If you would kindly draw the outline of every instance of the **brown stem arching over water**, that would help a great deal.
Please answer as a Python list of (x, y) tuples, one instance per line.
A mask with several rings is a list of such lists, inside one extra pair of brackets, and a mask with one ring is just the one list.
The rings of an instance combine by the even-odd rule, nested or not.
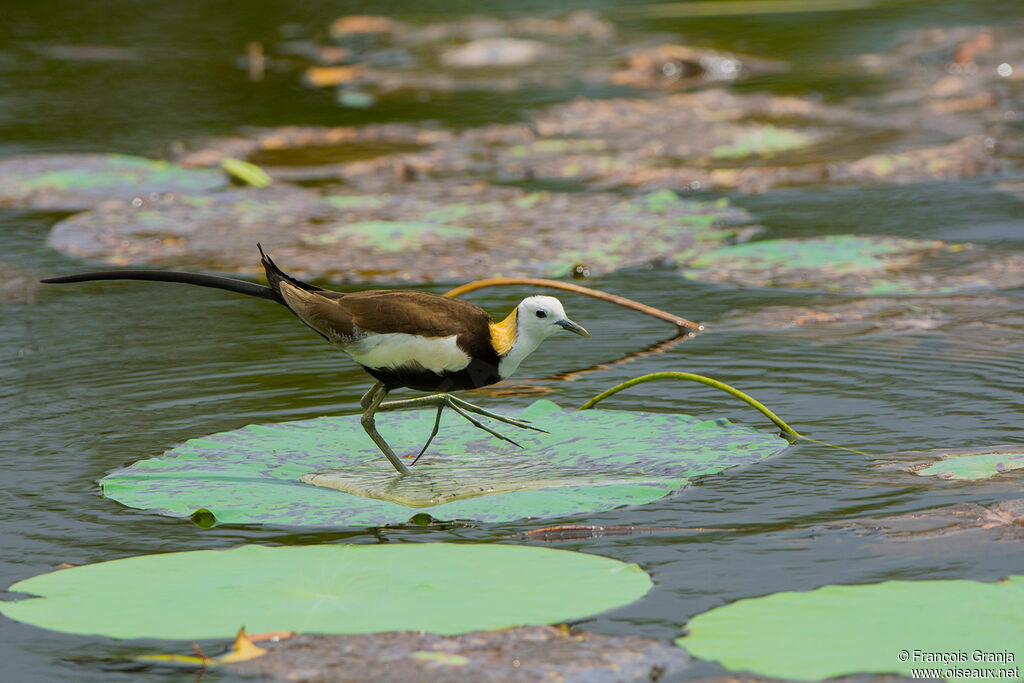
[(704, 326), (681, 317), (621, 296), (571, 283), (541, 278), (521, 277), (510, 277), (508, 278), (494, 278), (478, 280), (462, 285), (446, 293), (445, 296), (452, 297), (487, 287), (496, 286), (521, 285), (544, 287), (569, 291), (589, 296), (625, 307), (668, 322), (676, 326), (681, 334), (692, 335), (702, 331)]

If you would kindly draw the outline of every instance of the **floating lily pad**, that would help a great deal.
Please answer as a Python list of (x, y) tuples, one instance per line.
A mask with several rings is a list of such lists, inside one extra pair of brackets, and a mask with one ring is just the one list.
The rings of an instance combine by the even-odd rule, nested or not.
[(649, 590), (652, 581), (639, 567), (603, 557), (529, 546), (426, 543), (375, 545), (329, 545), (294, 547), (243, 546), (235, 549), (182, 552), (135, 557), (61, 570), (18, 582), (8, 589), (39, 597), (0, 603), (0, 612), (13, 619), (61, 632), (104, 635), (116, 638), (198, 639), (231, 637), (243, 624), (250, 632), (289, 631), (304, 633), (370, 633), (401, 630), (448, 634), (521, 625), (537, 625), (590, 616), (637, 600)]
[[(739, 157), (782, 159), (783, 153), (797, 152), (836, 135), (835, 118), (846, 124), (845, 116), (805, 99), (759, 95), (739, 95), (714, 90), (645, 99), (579, 100), (542, 109), (532, 115), (527, 123), (483, 126), (456, 133), (407, 124), (379, 124), (356, 128), (289, 127), (260, 131), (247, 138), (235, 137), (204, 143), (204, 147), (181, 158), (184, 164), (215, 165), (225, 156), (244, 158), (265, 167), (272, 176), (284, 179), (315, 179), (338, 177), (369, 190), (380, 175), (387, 178), (423, 175), (521, 180), (550, 179), (594, 182), (603, 186), (636, 185), (673, 189), (712, 185), (721, 173), (726, 180), (733, 169), (720, 167)], [(822, 179), (821, 167), (809, 171), (810, 181)], [(761, 176), (782, 171), (758, 169)]]
[(721, 159), (754, 156), (769, 156), (777, 152), (805, 147), (809, 145), (814, 139), (810, 136), (800, 132), (769, 125), (751, 130), (737, 137), (733, 142), (715, 147), (712, 151), (712, 158)]
[(471, 229), (435, 224), (411, 221), (362, 221), (334, 229), (329, 233), (317, 235), (309, 240), (318, 244), (343, 244), (346, 249), (354, 247), (366, 247), (383, 252), (400, 252), (406, 250), (420, 248), (430, 241), (471, 237), (473, 233)]
[(515, 681), (560, 680), (577, 681), (635, 681), (660, 679), (686, 668), (689, 658), (683, 649), (660, 641), (636, 636), (611, 636), (546, 626), (527, 626), (495, 631), (477, 631), (458, 636), (444, 636), (406, 631), (366, 635), (301, 635), (265, 645), (268, 654), (229, 668), (237, 673), (279, 680), (330, 680), (341, 670), (351, 680), (433, 683), (438, 680)]
[[(914, 669), (1015, 668), (1016, 662), (1001, 664), (992, 659), (985, 661), (947, 662), (923, 657), (927, 653), (992, 653), (1011, 653), (1019, 659), (1024, 636), (1024, 576), (1013, 576), (993, 584), (966, 580), (892, 581), (869, 585), (827, 586), (808, 592), (787, 592), (736, 602), (693, 617), (687, 624), (688, 635), (675, 641), (696, 657), (716, 661), (731, 671), (745, 671), (778, 678), (811, 681), (852, 674), (869, 673), (910, 675)], [(1014, 674), (1020, 680), (1019, 666)]]
[(346, 282), (460, 282), (494, 276), (560, 277), (572, 274), (578, 265), (594, 276), (620, 268), (675, 261), (748, 238), (760, 228), (749, 225), (750, 215), (724, 201), (684, 201), (670, 192), (630, 197), (609, 193), (592, 193), (583, 200), (571, 193), (535, 192), (476, 183), (421, 181), (404, 185), (401, 192), (323, 193), (279, 184), (258, 190), (244, 189), (197, 196), (183, 195), (140, 202), (112, 202), (61, 221), (52, 230), (48, 244), (75, 257), (120, 265), (145, 264), (184, 269), (203, 268), (260, 274), (253, 246), (259, 241), (271, 249), (278, 261), (297, 274)]
[(154, 193), (197, 193), (221, 188), (227, 184), (226, 176), (218, 170), (185, 168), (168, 162), (123, 155), (71, 154), (67, 155), (37, 155), (0, 159), (0, 206), (11, 206), (50, 210), (72, 211), (86, 209), (108, 200), (129, 200), (136, 197), (146, 197)]
[(986, 293), (974, 296), (936, 297), (874, 297), (836, 301), (832, 298), (804, 306), (770, 306), (754, 309), (738, 309), (713, 322), (715, 332), (746, 330), (787, 332), (815, 343), (869, 334), (891, 335), (915, 335), (931, 333), (950, 333), (952, 341), (969, 340), (976, 343), (1002, 347), (1024, 344), (1024, 311), (1019, 298)]
[[(793, 117), (817, 112), (816, 106), (795, 98), (779, 98), (759, 95), (739, 96), (717, 91), (706, 91), (649, 99), (579, 100), (541, 110), (532, 117), (529, 126), (490, 126), (465, 132), (463, 140), (481, 146), (475, 156), (491, 159), (500, 177), (530, 176), (643, 186), (664, 173), (675, 173), (675, 182), (658, 185), (665, 188), (709, 187), (712, 171), (706, 167), (732, 158), (766, 156), (805, 148), (830, 136), (826, 126), (792, 128)], [(754, 118), (779, 118), (778, 124), (768, 124)]]
[(1024, 284), (1024, 255), (994, 251), (970, 245), (879, 236), (836, 235), (827, 237), (766, 240), (715, 249), (692, 260), (684, 271), (685, 277), (695, 280), (732, 283), (746, 286), (804, 288), (873, 294), (949, 293), (962, 291), (1012, 287)]
[(915, 472), (921, 476), (935, 476), (942, 479), (952, 479), (969, 480), (990, 478), (1000, 473), (1013, 470), (1024, 469), (1024, 449), (1016, 449), (1016, 452), (987, 453), (974, 455), (960, 454), (948, 456), (942, 460)]
[(798, 98), (734, 93), (715, 89), (640, 99), (580, 99), (539, 110), (526, 123), (486, 125), (457, 132), (406, 124), (389, 124), (352, 128), (293, 127), (259, 132), (251, 137), (222, 140), (184, 157), (190, 164), (211, 165), (228, 155), (267, 165), (272, 176), (288, 179), (341, 178), (367, 191), (384, 178), (453, 177), (532, 182), (543, 179), (592, 185), (597, 188), (632, 186), (647, 189), (736, 189), (746, 192), (763, 192), (772, 187), (832, 183), (899, 183), (972, 177), (1004, 171), (1010, 144), (958, 126), (939, 143), (921, 146), (919, 111), (908, 112), (904, 121)]
[[(105, 496), (123, 504), (185, 519), (201, 508), (220, 522), (318, 526), (364, 526), (403, 523), (419, 513), (443, 520), (470, 519), (485, 522), (502, 522), (527, 517), (553, 517), (596, 512), (624, 505), (647, 504), (686, 486), (690, 479), (761, 460), (782, 451), (788, 443), (777, 436), (734, 425), (725, 420), (702, 420), (687, 416), (604, 410), (582, 411), (563, 410), (550, 401), (539, 400), (520, 414), (551, 434), (520, 430), (515, 436), (522, 450), (493, 438), (447, 410), (438, 437), (410, 475), (399, 478), (362, 429), (357, 416), (333, 417), (245, 428), (188, 441), (157, 458), (147, 459), (109, 475), (100, 482)], [(399, 454), (417, 452), (432, 428), (433, 410), (380, 414), (377, 427)]]
[(882, 466), (887, 469), (902, 469), (921, 476), (933, 476), (940, 479), (971, 480), (987, 479), (1008, 471), (1024, 469), (1024, 445), (1005, 445), (978, 449), (945, 449), (929, 452), (911, 453), (906, 455), (927, 456), (926, 460), (909, 464), (891, 463)]

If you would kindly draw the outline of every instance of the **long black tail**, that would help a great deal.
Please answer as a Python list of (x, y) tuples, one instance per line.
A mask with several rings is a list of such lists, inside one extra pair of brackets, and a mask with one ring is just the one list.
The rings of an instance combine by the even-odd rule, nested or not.
[(149, 270), (125, 270), (123, 271), (99, 271), (52, 278), (42, 280), (43, 283), (71, 283), (101, 280), (143, 280), (182, 283), (220, 289), (265, 299), (279, 303), (284, 303), (274, 288), (238, 279), (186, 272)]

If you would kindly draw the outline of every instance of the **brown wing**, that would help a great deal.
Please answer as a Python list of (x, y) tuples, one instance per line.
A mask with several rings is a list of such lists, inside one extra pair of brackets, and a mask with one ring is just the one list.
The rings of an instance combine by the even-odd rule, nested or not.
[(352, 293), (333, 292), (301, 281), (283, 272), (258, 244), (268, 282), (283, 303), (305, 323), (330, 341), (344, 345), (369, 333), (402, 333), (433, 337), (457, 336), (459, 345), (473, 356), (476, 350), (482, 354), (494, 353), (490, 344), (489, 315), (482, 308), (466, 301), (424, 292), (388, 290), (370, 290)]
[[(430, 337), (445, 337), (456, 335), (460, 346), (472, 354), (480, 343), (490, 344), (489, 326), (490, 317), (484, 309), (466, 301), (418, 291), (372, 290), (344, 294), (325, 290), (309, 291), (282, 280), (279, 284), (279, 290), (287, 306), (304, 322), (332, 342), (344, 345), (369, 333), (402, 333)], [(483, 346), (479, 351), (486, 352)]]
[(413, 334), (429, 337), (445, 337), (453, 335), (476, 334), (486, 330), (491, 318), (484, 309), (467, 301), (419, 291), (369, 290), (345, 295), (340, 304), (349, 311), (355, 324), (361, 329), (372, 332)]

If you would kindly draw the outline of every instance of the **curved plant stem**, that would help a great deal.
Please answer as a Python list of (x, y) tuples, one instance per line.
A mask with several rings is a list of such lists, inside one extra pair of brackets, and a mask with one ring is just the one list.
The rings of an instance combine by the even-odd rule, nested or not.
[(622, 390), (650, 381), (666, 379), (677, 379), (693, 381), (713, 387), (735, 396), (756, 409), (768, 418), (784, 432), (794, 438), (804, 438), (764, 405), (742, 392), (722, 382), (705, 376), (683, 372), (659, 372), (638, 377), (622, 383), (594, 397), (581, 406), (578, 410), (590, 409), (598, 402)]
[(453, 297), (482, 288), (494, 286), (519, 285), (527, 285), (560, 289), (586, 295), (616, 304), (661, 319), (674, 325), (684, 334), (695, 334), (700, 332), (704, 329), (702, 325), (630, 299), (598, 290), (560, 281), (540, 278), (516, 277), (514, 278), (495, 278), (479, 280), (468, 283), (447, 292), (444, 296)]

